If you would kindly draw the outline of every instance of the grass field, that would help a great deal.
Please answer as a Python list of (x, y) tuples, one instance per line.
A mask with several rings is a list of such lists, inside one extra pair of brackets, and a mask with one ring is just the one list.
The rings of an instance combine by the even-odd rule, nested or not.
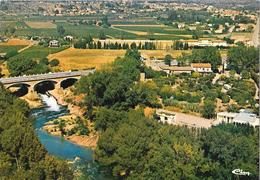
[(27, 46), (20, 45), (16, 46), (12, 46), (8, 45), (10, 46), (0, 45), (0, 53), (7, 53), (13, 51), (17, 51), (25, 47)]
[(92, 67), (99, 69), (105, 64), (110, 63), (114, 61), (116, 57), (125, 55), (125, 50), (102, 50), (84, 49), (86, 50), (70, 48), (63, 51), (54, 54), (50, 54), (48, 57), (49, 60), (56, 59), (60, 60), (59, 70), (65, 71), (72, 70), (80, 69), (84, 69)]
[(52, 22), (47, 21), (45, 22), (41, 22), (29, 21), (24, 22), (30, 27), (36, 29), (52, 29), (57, 27), (57, 25), (52, 23)]
[(39, 46), (33, 46), (23, 51), (17, 55), (11, 58), (14, 59), (21, 59), (19, 60), (28, 59), (33, 59), (38, 60), (46, 57), (50, 54), (59, 52), (67, 48), (63, 47), (59, 48), (51, 48)]

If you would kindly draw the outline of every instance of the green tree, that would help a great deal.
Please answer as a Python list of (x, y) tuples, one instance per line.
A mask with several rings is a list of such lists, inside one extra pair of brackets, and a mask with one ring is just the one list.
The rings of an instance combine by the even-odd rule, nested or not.
[(58, 25), (57, 27), (57, 31), (61, 37), (62, 36), (65, 34), (65, 30), (63, 26), (62, 25)]
[(49, 63), (51, 67), (58, 66), (60, 62), (59, 61), (58, 59), (54, 59), (49, 62)]
[(167, 54), (164, 59), (164, 62), (165, 64), (170, 66), (171, 64), (172, 59), (173, 59), (171, 55)]
[(214, 102), (210, 100), (205, 100), (202, 114), (204, 118), (206, 118), (210, 119), (214, 117), (215, 115), (215, 110), (216, 106)]

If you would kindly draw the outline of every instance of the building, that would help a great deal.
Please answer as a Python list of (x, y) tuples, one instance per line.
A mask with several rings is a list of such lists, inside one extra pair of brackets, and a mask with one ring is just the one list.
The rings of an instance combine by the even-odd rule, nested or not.
[(257, 118), (256, 114), (250, 113), (252, 112), (248, 112), (244, 110), (242, 112), (241, 110), (233, 120), (234, 123), (245, 124), (249, 124), (255, 127), (258, 126), (259, 126), (259, 118)]
[(210, 63), (192, 63), (191, 66), (192, 70), (196, 72), (203, 73), (210, 73), (212, 72), (211, 65)]
[(237, 113), (225, 112), (220, 112), (218, 113), (217, 114), (217, 121), (218, 123), (216, 124), (223, 123), (233, 123), (234, 118), (237, 116)]
[(67, 35), (69, 36), (65, 36), (64, 39), (64, 40), (68, 41), (72, 41), (73, 40), (73, 36)]
[(59, 41), (55, 40), (51, 40), (49, 43), (49, 47), (59, 47), (60, 46)]
[(173, 66), (178, 66), (178, 61), (174, 59), (175, 60), (171, 60), (170, 65)]
[(159, 122), (166, 123), (173, 125), (184, 126), (191, 128), (210, 128), (212, 125), (213, 120), (207, 119), (200, 117), (192, 115), (176, 112), (169, 111), (161, 109), (157, 109), (156, 112), (157, 118)]
[(174, 112), (169, 111), (161, 109), (157, 109), (156, 112), (156, 114), (158, 117), (159, 122), (171, 124), (174, 123), (175, 119), (175, 115), (176, 116)]
[(193, 69), (189, 66), (177, 67), (179, 66), (171, 66), (163, 65), (165, 66), (160, 66), (160, 69), (165, 72), (169, 75), (176, 74), (186, 73), (191, 74), (192, 70)]
[(217, 113), (217, 118), (215, 122), (214, 120), (214, 125), (217, 125), (221, 123), (234, 123), (245, 124), (249, 124), (255, 127), (258, 126), (259, 126), (259, 118), (254, 114), (243, 109), (238, 113), (226, 112), (221, 112)]

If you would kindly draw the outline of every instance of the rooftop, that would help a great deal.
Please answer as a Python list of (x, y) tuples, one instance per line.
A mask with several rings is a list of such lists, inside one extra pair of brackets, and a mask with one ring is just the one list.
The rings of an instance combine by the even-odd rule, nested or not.
[(192, 71), (192, 68), (189, 66), (177, 67), (179, 66), (160, 66), (160, 68), (164, 70), (179, 71)]
[(193, 68), (211, 68), (211, 64), (209, 63), (192, 63), (191, 66)]

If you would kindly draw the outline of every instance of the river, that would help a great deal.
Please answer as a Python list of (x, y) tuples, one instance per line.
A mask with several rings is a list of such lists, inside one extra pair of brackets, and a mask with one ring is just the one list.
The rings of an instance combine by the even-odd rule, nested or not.
[(42, 130), (42, 128), (46, 122), (50, 121), (64, 115), (69, 114), (69, 112), (67, 108), (59, 105), (54, 97), (46, 94), (39, 94), (42, 100), (46, 106), (42, 108), (34, 109), (32, 110), (32, 114), (36, 119), (34, 124), (35, 130), (37, 134), (40, 141), (44, 146), (49, 153), (50, 154), (59, 158), (73, 162), (73, 170), (80, 171), (82, 175), (81, 179), (86, 179), (88, 176), (88, 179), (93, 179), (97, 180), (102, 179), (113, 179), (104, 173), (106, 172), (99, 166), (97, 162), (94, 161), (93, 156), (93, 150), (83, 147), (77, 145), (61, 137), (51, 135), (46, 132)]

